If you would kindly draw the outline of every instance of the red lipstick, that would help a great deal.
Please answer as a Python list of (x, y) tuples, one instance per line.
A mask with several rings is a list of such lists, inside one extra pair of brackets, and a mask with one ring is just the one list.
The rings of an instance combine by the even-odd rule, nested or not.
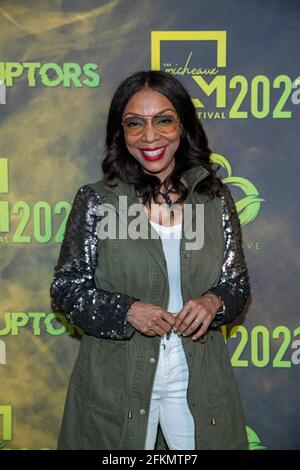
[[(143, 157), (144, 158), (148, 161), (156, 161), (162, 158), (165, 152), (167, 146), (162, 147), (161, 145), (161, 147), (145, 148), (141, 148), (139, 149)], [(161, 150), (159, 153), (158, 151), (161, 149)]]

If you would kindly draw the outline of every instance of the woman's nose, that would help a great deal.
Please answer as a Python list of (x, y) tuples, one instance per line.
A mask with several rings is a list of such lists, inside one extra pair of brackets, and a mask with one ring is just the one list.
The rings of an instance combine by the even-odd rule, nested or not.
[(158, 140), (160, 137), (160, 135), (155, 128), (151, 122), (148, 122), (147, 125), (146, 125), (142, 135), (142, 139), (143, 141), (152, 142)]

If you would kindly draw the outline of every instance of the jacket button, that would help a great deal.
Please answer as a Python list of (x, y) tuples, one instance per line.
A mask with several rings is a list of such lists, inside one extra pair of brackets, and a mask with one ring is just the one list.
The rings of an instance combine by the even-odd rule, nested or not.
[(151, 357), (149, 361), (152, 365), (153, 364), (157, 361), (154, 360), (156, 359), (152, 357), (152, 359)]
[(145, 415), (146, 414), (146, 410), (144, 409), (140, 409), (139, 413), (141, 414), (139, 415)]

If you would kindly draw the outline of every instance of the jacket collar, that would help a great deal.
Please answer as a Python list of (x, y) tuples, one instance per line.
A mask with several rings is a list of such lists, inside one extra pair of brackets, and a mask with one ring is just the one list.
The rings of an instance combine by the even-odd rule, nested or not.
[(193, 196), (195, 188), (198, 182), (199, 182), (209, 175), (209, 171), (201, 165), (197, 165), (199, 166), (193, 167), (183, 172), (183, 176), (187, 182), (187, 186), (191, 195)]
[[(187, 184), (189, 190), (189, 194), (194, 201), (194, 196), (193, 198), (195, 188), (198, 182), (205, 178), (209, 173), (209, 171), (201, 165), (196, 166), (184, 171), (182, 174)], [(107, 186), (107, 189), (112, 192), (116, 195), (126, 195), (135, 202), (138, 202), (138, 199), (135, 193), (135, 189), (133, 184), (128, 184), (124, 182), (117, 177), (115, 177), (112, 181), (113, 184), (118, 184), (113, 188)]]

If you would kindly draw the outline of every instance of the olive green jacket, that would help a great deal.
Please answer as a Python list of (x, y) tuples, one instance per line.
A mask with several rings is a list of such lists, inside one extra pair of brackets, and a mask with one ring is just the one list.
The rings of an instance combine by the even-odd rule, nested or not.
[[(116, 187), (108, 188), (101, 180), (78, 189), (66, 228), (65, 235), (51, 288), (51, 296), (55, 307), (66, 315), (70, 322), (84, 327), (86, 334), (82, 337), (79, 353), (70, 379), (58, 445), (58, 449), (144, 449), (150, 400), (160, 349), (160, 337), (143, 335), (127, 322), (127, 310), (136, 299), (167, 309), (169, 296), (167, 268), (160, 237), (134, 240), (129, 238), (99, 239), (99, 204), (111, 206), (115, 212), (118, 229), (121, 224), (129, 224), (133, 218), (119, 210), (119, 196), (127, 195), (129, 204), (138, 203), (133, 187), (115, 178)], [(247, 270), (241, 246), (240, 226), (229, 189), (224, 185), (224, 197), (211, 198), (195, 190), (196, 184), (208, 175), (207, 170), (200, 166), (183, 172), (190, 192), (185, 203), (204, 204), (204, 246), (198, 250), (187, 250), (184, 229), (180, 247), (182, 297), (184, 302), (200, 296), (209, 290), (223, 296), (225, 311), (212, 325), (207, 334), (198, 341), (192, 341), (191, 337), (181, 337), (189, 368), (188, 403), (195, 422), (195, 449), (248, 449), (244, 419), (239, 394), (225, 343), (219, 325), (230, 322), (241, 310), (249, 294)], [(158, 436), (157, 448), (167, 448), (161, 432)], [(144, 222), (153, 236), (153, 229), (144, 213)], [(241, 279), (239, 286), (234, 284), (235, 279)]]

